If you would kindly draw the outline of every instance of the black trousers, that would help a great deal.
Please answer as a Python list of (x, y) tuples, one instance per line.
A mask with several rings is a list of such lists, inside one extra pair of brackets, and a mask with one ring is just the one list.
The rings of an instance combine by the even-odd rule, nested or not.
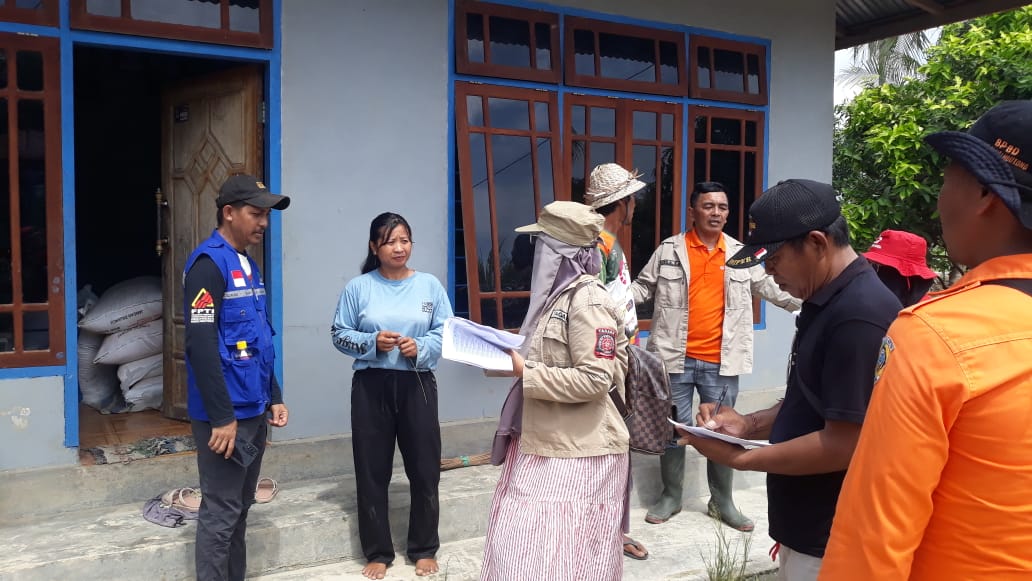
[(197, 449), (197, 459), (202, 497), (197, 524), (195, 555), (197, 581), (244, 581), (246, 569), (246, 548), (245, 544), (246, 522), (249, 509), (254, 502), (257, 483), (267, 440), (267, 426), (265, 415), (237, 421), (237, 437), (251, 441), (261, 452), (246, 469), (234, 461), (213, 452), (208, 446), (212, 430), (208, 422), (192, 421), (191, 426)]
[(407, 545), (407, 556), (414, 561), (435, 556), (440, 544), (438, 532), (439, 516), (439, 494), (441, 443), (436, 380), (432, 372), (399, 371), (367, 368), (354, 373), (351, 398), (351, 411), (360, 539), (364, 555), (369, 562), (392, 563), (395, 556), (389, 524), (388, 487), (391, 477), (396, 440), (402, 455), (411, 495)]

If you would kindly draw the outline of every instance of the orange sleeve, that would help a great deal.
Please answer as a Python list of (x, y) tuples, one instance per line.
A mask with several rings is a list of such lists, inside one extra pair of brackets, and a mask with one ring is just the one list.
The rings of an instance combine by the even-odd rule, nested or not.
[(947, 345), (919, 316), (905, 311), (890, 328), (882, 347), (874, 389), (857, 448), (850, 464), (838, 502), (829, 542), (819, 576), (821, 580), (891, 581), (909, 579), (915, 550), (920, 544), (933, 509), (932, 497), (949, 454), (948, 434), (964, 400), (963, 375)]

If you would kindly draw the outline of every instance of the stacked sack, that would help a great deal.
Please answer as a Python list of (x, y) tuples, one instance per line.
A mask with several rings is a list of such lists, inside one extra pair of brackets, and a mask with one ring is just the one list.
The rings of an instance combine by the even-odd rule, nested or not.
[[(103, 412), (137, 411), (150, 408), (158, 409), (161, 405), (163, 388), (162, 365), (163, 329), (162, 319), (162, 292), (160, 279), (156, 277), (137, 277), (117, 284), (108, 289), (86, 313), (79, 323), (79, 383), (84, 403)], [(119, 410), (119, 404), (124, 397), (125, 405)]]

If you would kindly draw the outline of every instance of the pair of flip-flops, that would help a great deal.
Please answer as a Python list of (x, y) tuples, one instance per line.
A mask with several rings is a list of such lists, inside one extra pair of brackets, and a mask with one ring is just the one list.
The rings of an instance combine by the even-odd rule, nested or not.
[(195, 513), (199, 511), (202, 496), (200, 490), (188, 487), (171, 489), (162, 495), (161, 500), (162, 504), (173, 507), (180, 510)]
[(272, 501), (278, 492), (278, 484), (274, 479), (267, 477), (263, 477), (258, 480), (255, 496), (255, 503), (267, 503)]

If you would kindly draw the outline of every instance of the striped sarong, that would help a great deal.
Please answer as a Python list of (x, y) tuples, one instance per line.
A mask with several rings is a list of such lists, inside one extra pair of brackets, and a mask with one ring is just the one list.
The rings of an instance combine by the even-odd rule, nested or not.
[(627, 453), (581, 458), (553, 458), (520, 453), (518, 436), (510, 444), (493, 499), (480, 581), (541, 581), (549, 579), (588, 581), (619, 581), (622, 577), (623, 565), (621, 521), (623, 516), (629, 465)]

